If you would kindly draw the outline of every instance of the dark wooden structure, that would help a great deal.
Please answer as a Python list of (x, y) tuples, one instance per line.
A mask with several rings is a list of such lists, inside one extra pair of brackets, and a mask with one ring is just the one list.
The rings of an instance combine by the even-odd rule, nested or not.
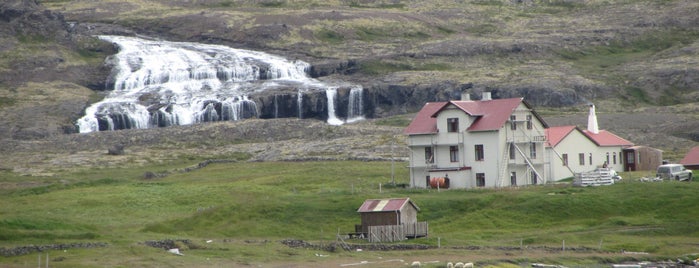
[(632, 147), (624, 148), (623, 151), (624, 171), (654, 171), (660, 165), (662, 165), (663, 152), (661, 150), (645, 146), (630, 146)]
[[(418, 223), (417, 218), (417, 214), (420, 209), (408, 198), (392, 198), (390, 199), (372, 199), (366, 200), (358, 210), (361, 217), (361, 225), (355, 226), (355, 236), (358, 235), (368, 238), (372, 241), (371, 237), (376, 237), (380, 232), (382, 237), (386, 237), (385, 233), (391, 233), (391, 241), (404, 239), (408, 237), (419, 237), (427, 235), (427, 223)], [(374, 234), (372, 234), (372, 227), (383, 226), (379, 228), (373, 228)], [(385, 239), (379, 238), (385, 242)]]

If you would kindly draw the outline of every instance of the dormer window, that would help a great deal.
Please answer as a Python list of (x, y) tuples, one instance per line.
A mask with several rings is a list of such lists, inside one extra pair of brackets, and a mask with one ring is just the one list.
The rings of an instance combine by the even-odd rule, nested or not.
[(458, 118), (448, 118), (447, 121), (447, 128), (448, 132), (457, 132), (459, 131)]
[(531, 130), (532, 128), (532, 115), (526, 115), (526, 126), (528, 130)]
[(517, 129), (516, 124), (516, 115), (511, 115), (510, 118), (511, 126), (511, 130), (515, 130)]

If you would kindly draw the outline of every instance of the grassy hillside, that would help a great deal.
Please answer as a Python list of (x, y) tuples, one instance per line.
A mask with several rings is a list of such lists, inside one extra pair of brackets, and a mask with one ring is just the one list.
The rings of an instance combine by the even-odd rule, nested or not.
[[(602, 262), (635, 258), (672, 258), (695, 252), (698, 239), (699, 183), (642, 183), (633, 178), (650, 174), (627, 173), (625, 181), (612, 186), (592, 188), (576, 188), (563, 184), (510, 189), (454, 190), (440, 191), (391, 187), (391, 162), (265, 162), (212, 164), (190, 172), (176, 172), (164, 178), (144, 179), (144, 173), (180, 170), (194, 163), (174, 163), (157, 166), (105, 169), (72, 173), (58, 174), (39, 185), (16, 188), (4, 187), (0, 199), (0, 247), (10, 248), (29, 245), (99, 242), (108, 243), (105, 248), (50, 251), (53, 267), (128, 266), (155, 267), (161, 265), (184, 267), (219, 265), (247, 265), (285, 263), (304, 263), (311, 266), (377, 257), (430, 258), (465, 255), (482, 263), (504, 262), (508, 257), (502, 253), (483, 253), (489, 248), (525, 246), (533, 250), (515, 251), (519, 262), (551, 261), (550, 256), (535, 254), (534, 249), (544, 247), (595, 248), (594, 254), (559, 253), (555, 261), (571, 264)], [(366, 198), (407, 197), (414, 200), (421, 209), (418, 220), (430, 222), (430, 236), (405, 242), (436, 246), (441, 244), (442, 249), (413, 252), (329, 252), (285, 247), (278, 240), (298, 239), (320, 244), (335, 242), (337, 233), (351, 232), (360, 219), (356, 210)], [(146, 240), (187, 239), (192, 243), (181, 244), (185, 257), (178, 257), (145, 245)], [(37, 254), (0, 258), (1, 266), (21, 266), (37, 262)], [(408, 183), (405, 163), (396, 163), (395, 183)], [(621, 250), (651, 253), (632, 257), (620, 254)], [(11, 177), (0, 176), (3, 184), (14, 181)], [(469, 247), (483, 247), (476, 251), (463, 249)], [(329, 256), (320, 260), (315, 253)]]

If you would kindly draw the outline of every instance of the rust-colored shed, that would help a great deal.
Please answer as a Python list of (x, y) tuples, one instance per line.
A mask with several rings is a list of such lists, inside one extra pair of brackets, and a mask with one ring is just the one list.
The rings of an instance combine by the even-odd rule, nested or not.
[(699, 169), (699, 146), (697, 146), (690, 149), (690, 150), (679, 163), (683, 165), (687, 168), (692, 170), (696, 170)]
[(645, 146), (632, 146), (624, 149), (623, 150), (624, 171), (654, 171), (658, 166), (662, 164), (663, 153), (661, 150)]
[(368, 233), (370, 226), (399, 225), (408, 224), (413, 224), (417, 223), (417, 214), (420, 210), (418, 206), (413, 203), (409, 198), (392, 198), (388, 199), (367, 199), (358, 210), (361, 216), (361, 233)]

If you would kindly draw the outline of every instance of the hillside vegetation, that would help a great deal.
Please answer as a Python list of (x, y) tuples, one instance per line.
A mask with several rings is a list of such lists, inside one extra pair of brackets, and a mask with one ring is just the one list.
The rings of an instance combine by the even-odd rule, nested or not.
[[(525, 97), (551, 126), (572, 124), (585, 127), (588, 101), (597, 105), (600, 126), (635, 143), (663, 149), (665, 158), (676, 163), (699, 139), (699, 55), (699, 2), (691, 0), (597, 1), (537, 0), (393, 1), (371, 0), (302, 1), (282, 0), (134, 0), (118, 1), (12, 0), (0, 2), (0, 250), (28, 250), (28, 254), (0, 257), (0, 267), (27, 267), (49, 258), (52, 267), (203, 267), (222, 266), (324, 267), (368, 261), (376, 267), (396, 267), (396, 261), (440, 261), (432, 266), (443, 266), (448, 261), (472, 261), (480, 265), (517, 266), (535, 262), (563, 264), (572, 267), (591, 267), (626, 261), (679, 259), (686, 261), (697, 258), (699, 183), (643, 183), (638, 180), (653, 173), (622, 173), (623, 182), (609, 187), (577, 188), (562, 184), (518, 188), (439, 191), (398, 187), (407, 183), (407, 145), (402, 131), (424, 102), (405, 99), (375, 109), (377, 118), (333, 127), (320, 120), (260, 119), (174, 127), (77, 134), (74, 123), (86, 107), (107, 94), (105, 58), (115, 53), (115, 48), (94, 38), (102, 34), (150, 36), (157, 39), (211, 43), (264, 51), (311, 63), (319, 80), (344, 80), (398, 99), (410, 91), (432, 101), (449, 97), (464, 84), (475, 97), (488, 90), (497, 98)], [(430, 249), (397, 251), (325, 251), (338, 240), (336, 235), (351, 232), (359, 221), (357, 209), (366, 198), (411, 197), (421, 209), (418, 219), (430, 223), (430, 236), (399, 244), (424, 245)], [(155, 245), (168, 242), (182, 249), (184, 256), (171, 255)], [(35, 246), (58, 245), (60, 249), (37, 253)], [(308, 242), (309, 247), (290, 247), (280, 241)], [(362, 240), (345, 240), (368, 249)]]
[[(9, 248), (30, 245), (85, 243), (106, 243), (106, 246), (92, 249), (70, 248), (65, 251), (50, 251), (53, 267), (126, 266), (155, 267), (164, 263), (173, 267), (237, 266), (280, 263), (321, 266), (380, 257), (423, 260), (435, 258), (444, 264), (452, 258), (468, 259), (482, 264), (548, 262), (579, 265), (630, 260), (649, 260), (681, 257), (695, 251), (698, 230), (695, 211), (699, 210), (699, 184), (674, 182), (642, 183), (637, 180), (644, 173), (627, 173), (622, 183), (604, 187), (578, 188), (563, 184), (508, 189), (446, 190), (442, 191), (393, 187), (391, 162), (244, 162), (216, 163), (184, 173), (184, 168), (197, 163), (191, 160), (143, 167), (106, 168), (80, 172), (63, 172), (37, 186), (1, 190), (0, 203), (13, 205), (0, 207), (0, 247)], [(403, 242), (430, 246), (435, 249), (412, 251), (367, 252), (326, 251), (287, 247), (280, 242), (287, 239), (301, 240), (318, 245), (338, 242), (336, 235), (354, 231), (354, 224), (360, 224), (357, 209), (366, 198), (410, 197), (421, 209), (417, 219), (429, 222), (430, 236)], [(161, 249), (149, 248), (147, 241), (177, 240), (185, 257), (175, 258)], [(36, 261), (36, 253), (12, 257), (3, 257), (0, 261), (5, 267)], [(407, 184), (405, 163), (399, 162), (394, 172), (396, 185)], [(170, 171), (169, 176), (150, 178), (144, 173)], [(544, 248), (563, 248), (563, 242), (569, 251), (540, 251)], [(645, 253), (641, 255), (622, 254), (622, 250)], [(365, 244), (359, 240), (345, 240), (350, 243)], [(321, 260), (316, 254), (328, 256)]]

